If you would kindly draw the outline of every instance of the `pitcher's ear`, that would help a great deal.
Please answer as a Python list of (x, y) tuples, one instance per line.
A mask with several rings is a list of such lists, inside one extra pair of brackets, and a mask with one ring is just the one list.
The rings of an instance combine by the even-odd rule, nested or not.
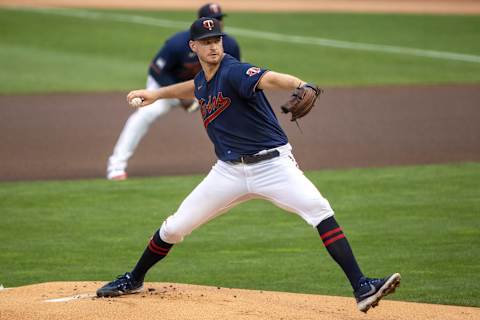
[(196, 52), (196, 48), (195, 43), (193, 40), (189, 40), (189, 45), (192, 51), (195, 52)]

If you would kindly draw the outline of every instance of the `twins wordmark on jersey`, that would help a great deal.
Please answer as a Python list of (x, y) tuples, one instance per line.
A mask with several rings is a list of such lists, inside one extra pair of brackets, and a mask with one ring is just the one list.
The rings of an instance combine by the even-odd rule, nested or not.
[(288, 140), (280, 126), (278, 120), (262, 90), (257, 89), (258, 83), (267, 70), (256, 67), (246, 63), (242, 63), (226, 53), (218, 69), (213, 78), (207, 81), (203, 71), (199, 72), (195, 78), (195, 95), (200, 104), (203, 121), (209, 137), (215, 147), (216, 156), (221, 160), (228, 161), (236, 159), (243, 155), (252, 155), (265, 149), (275, 148), (286, 144)]
[[(208, 102), (203, 98), (198, 101), (201, 107), (201, 112), (205, 127), (207, 127), (209, 123), (215, 119), (219, 114), (231, 105), (231, 98), (223, 96), (223, 92), (219, 91), (216, 96), (208, 95)], [(251, 77), (261, 72), (261, 69), (257, 67), (251, 67), (244, 73), (250, 77)], [(199, 86), (200, 90), (202, 86)]]
[(231, 99), (228, 97), (224, 97), (222, 92), (218, 92), (217, 96), (208, 95), (208, 102), (203, 98), (198, 101), (201, 107), (201, 112), (205, 127), (207, 127), (209, 123), (215, 119), (218, 115), (231, 105)]

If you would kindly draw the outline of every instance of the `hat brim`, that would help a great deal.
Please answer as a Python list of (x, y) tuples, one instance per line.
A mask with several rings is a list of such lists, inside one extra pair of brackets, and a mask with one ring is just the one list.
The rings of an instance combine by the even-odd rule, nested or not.
[(202, 35), (198, 36), (199, 37), (192, 38), (192, 40), (200, 40), (215, 37), (224, 36), (226, 35), (222, 32), (213, 32)]

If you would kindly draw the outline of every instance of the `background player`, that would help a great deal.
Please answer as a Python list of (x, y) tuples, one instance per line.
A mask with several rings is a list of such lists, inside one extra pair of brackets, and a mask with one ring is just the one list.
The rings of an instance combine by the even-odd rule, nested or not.
[[(155, 120), (169, 112), (172, 107), (181, 106), (191, 113), (198, 109), (198, 104), (195, 99), (160, 99), (145, 108), (139, 109), (131, 115), (125, 124), (107, 164), (107, 178), (111, 180), (125, 180), (127, 176), (126, 169), (130, 158), (134, 153), (141, 140)], [(196, 55), (190, 48), (188, 44), (189, 38), (189, 30), (178, 33), (169, 38), (153, 59), (149, 67), (146, 89), (154, 89), (192, 79), (201, 68)], [(198, 12), (198, 17), (212, 17), (221, 21), (225, 15), (218, 4), (210, 3), (201, 7)], [(225, 51), (240, 60), (240, 50), (236, 40), (232, 37), (224, 35), (224, 45)], [(220, 26), (223, 30), (223, 21)]]
[(144, 90), (132, 91), (127, 97), (129, 102), (135, 97), (143, 98), (143, 105), (147, 105), (160, 98), (188, 98), (194, 95), (198, 99), (205, 128), (214, 146), (218, 160), (207, 176), (184, 200), (176, 212), (165, 220), (160, 229), (156, 231), (134, 269), (97, 290), (97, 296), (115, 296), (142, 291), (145, 274), (155, 264), (167, 255), (174, 244), (180, 242), (194, 230), (238, 204), (253, 198), (265, 199), (284, 209), (295, 213), (318, 230), (320, 237), (332, 258), (338, 263), (351, 283), (359, 310), (365, 312), (371, 307), (375, 307), (381, 298), (394, 291), (400, 282), (400, 274), (396, 273), (384, 278), (366, 278), (357, 263), (346, 237), (336, 221), (333, 211), (329, 203), (298, 167), (292, 154), (290, 144), (263, 92), (264, 89), (274, 89), (295, 90), (295, 103), (289, 102), (292, 119), (306, 115), (314, 104), (301, 105), (311, 97), (318, 97), (319, 89), (293, 76), (269, 71), (241, 62), (223, 52), (221, 28), (217, 20), (210, 18), (200, 18), (193, 23), (190, 30), (191, 37), (190, 46), (198, 56), (203, 70), (193, 80), (155, 90)]

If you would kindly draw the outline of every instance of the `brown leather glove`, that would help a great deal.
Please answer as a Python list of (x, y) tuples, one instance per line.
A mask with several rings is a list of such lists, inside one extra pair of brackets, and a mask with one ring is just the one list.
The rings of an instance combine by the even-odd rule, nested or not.
[(180, 101), (180, 106), (186, 111), (190, 113), (192, 113), (198, 110), (199, 109), (199, 105), (197, 100), (195, 99), (179, 99)]
[(291, 121), (295, 121), (300, 118), (308, 114), (315, 104), (317, 99), (323, 91), (322, 89), (317, 86), (313, 84), (306, 83), (302, 86), (295, 89), (291, 96), (291, 99), (281, 106), (281, 110), (285, 113), (291, 113)]

